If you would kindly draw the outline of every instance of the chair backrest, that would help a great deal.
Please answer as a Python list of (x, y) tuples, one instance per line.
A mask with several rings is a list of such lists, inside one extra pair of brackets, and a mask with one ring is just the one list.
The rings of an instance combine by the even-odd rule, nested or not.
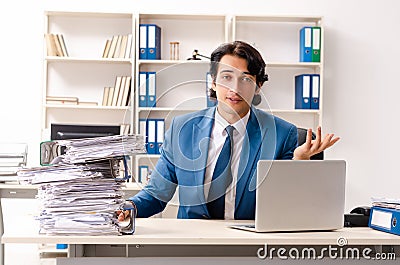
[[(298, 144), (299, 146), (305, 143), (307, 134), (307, 129), (301, 128), (297, 128), (298, 136)], [(324, 158), (324, 156), (323, 151), (314, 155), (309, 159), (313, 160), (323, 160)], [(315, 139), (316, 137), (315, 133), (313, 131), (312, 135), (312, 139)]]

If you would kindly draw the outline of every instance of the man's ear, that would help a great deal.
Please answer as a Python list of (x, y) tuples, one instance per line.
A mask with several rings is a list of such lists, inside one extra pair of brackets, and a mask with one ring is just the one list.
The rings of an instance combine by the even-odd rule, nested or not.
[(260, 104), (262, 99), (261, 100), (260, 90), (261, 92), (261, 88), (262, 87), (258, 86), (256, 88), (255, 94), (252, 101), (252, 104), (256, 106)]
[(216, 91), (216, 82), (214, 78), (213, 79), (211, 89), (214, 91)]

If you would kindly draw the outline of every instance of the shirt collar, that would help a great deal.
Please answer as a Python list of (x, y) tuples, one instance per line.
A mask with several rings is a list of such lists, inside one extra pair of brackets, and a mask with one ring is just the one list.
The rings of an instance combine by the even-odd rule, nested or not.
[[(249, 119), (250, 113), (251, 111), (249, 110), (247, 114), (241, 119), (236, 122), (237, 123), (231, 124), (240, 135), (244, 135), (246, 133), (246, 129), (247, 123)], [(215, 112), (215, 123), (214, 128), (216, 131), (221, 133), (224, 134), (224, 131), (227, 126), (230, 125), (219, 113), (217, 109)]]

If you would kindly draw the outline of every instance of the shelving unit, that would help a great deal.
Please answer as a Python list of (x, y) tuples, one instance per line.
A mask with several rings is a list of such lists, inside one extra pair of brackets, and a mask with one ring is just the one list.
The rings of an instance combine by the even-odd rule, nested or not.
[[(323, 29), (321, 33), (321, 61), (317, 63), (300, 62), (299, 57), (299, 32), (302, 27), (307, 26), (318, 26), (322, 28), (322, 17), (316, 16), (253, 16), (239, 15), (232, 17), (232, 40), (241, 40), (246, 41), (254, 45), (261, 53), (264, 59), (267, 63), (267, 72), (269, 76), (269, 81), (265, 83), (262, 89), (264, 97), (262, 102), (258, 107), (270, 112), (291, 122), (300, 127), (316, 129), (318, 125), (322, 125), (323, 93), (323, 61), (324, 44)], [(294, 108), (294, 76), (301, 74), (320, 74), (320, 108), (317, 110), (302, 110)]]
[[(165, 119), (165, 131), (169, 128), (172, 118), (178, 115), (191, 112), (202, 109), (206, 107), (206, 74), (209, 68), (209, 60), (203, 58), (200, 60), (186, 60), (192, 57), (193, 52), (196, 48), (201, 54), (209, 56), (214, 49), (220, 44), (229, 40), (228, 19), (225, 15), (220, 15), (146, 14), (138, 14), (136, 18), (136, 25), (143, 24), (157, 24), (161, 29), (161, 60), (136, 60), (136, 80), (139, 80), (139, 72), (144, 71), (151, 71), (156, 72), (156, 87), (157, 103), (156, 107), (139, 107), (139, 85), (136, 81), (135, 115), (136, 133), (139, 133), (139, 119)], [(160, 155), (135, 156), (134, 171), (134, 175), (138, 177), (138, 165), (148, 165), (152, 170)], [(179, 60), (170, 60), (169, 43), (175, 41), (179, 41)], [(136, 58), (139, 58), (139, 37), (136, 37)], [(139, 36), (139, 30), (137, 27), (135, 36)]]
[[(45, 33), (63, 33), (70, 57), (44, 56), (43, 122), (43, 141), (51, 123), (94, 124), (118, 125), (125, 122), (131, 125), (130, 133), (139, 133), (139, 119), (165, 119), (165, 131), (170, 127), (172, 117), (206, 108), (206, 74), (209, 69), (209, 60), (202, 58), (198, 60), (188, 60), (196, 49), (202, 55), (209, 56), (213, 50), (222, 43), (235, 40), (242, 40), (253, 44), (261, 53), (267, 64), (267, 72), (270, 80), (264, 84), (262, 90), (264, 99), (258, 107), (290, 121), (299, 127), (316, 129), (322, 122), (323, 115), (324, 31), (321, 32), (321, 61), (317, 63), (299, 62), (299, 31), (304, 26), (318, 26), (322, 28), (322, 17), (314, 16), (270, 16), (179, 14), (108, 13), (60, 12), (45, 12)], [(320, 74), (320, 108), (316, 110), (294, 109), (294, 77), (299, 74)], [(157, 24), (161, 29), (161, 60), (139, 60), (139, 24)], [(131, 105), (126, 107), (101, 106), (103, 87), (114, 85), (115, 76), (131, 76)], [(105, 42), (114, 35), (131, 34), (133, 35), (131, 58), (102, 58)], [(156, 72), (156, 107), (139, 107), (139, 73), (144, 71)], [(46, 96), (66, 96), (79, 97), (79, 100), (99, 102), (97, 106), (81, 105), (46, 105)], [(154, 168), (160, 155), (136, 155), (132, 160), (132, 174), (137, 177), (139, 165), (148, 165), (150, 169)], [(179, 60), (170, 60), (170, 42), (179, 42)]]
[[(317, 26), (322, 27), (322, 17), (294, 16), (223, 16), (193, 15), (138, 14), (136, 25), (144, 23), (156, 24), (161, 27), (161, 36), (162, 56), (161, 60), (136, 60), (136, 81), (140, 71), (152, 71), (157, 72), (156, 84), (157, 107), (139, 107), (138, 103), (139, 85), (136, 83), (135, 114), (136, 133), (139, 133), (139, 119), (152, 118), (165, 118), (165, 130), (169, 127), (172, 118), (177, 115), (202, 109), (206, 107), (205, 88), (205, 74), (210, 66), (208, 60), (194, 61), (188, 61), (181, 57), (184, 53), (186, 59), (194, 49), (198, 49), (201, 54), (210, 55), (213, 50), (222, 43), (235, 40), (242, 40), (253, 44), (261, 53), (267, 64), (267, 71), (270, 81), (265, 83), (262, 89), (263, 99), (258, 107), (285, 119), (300, 127), (316, 129), (322, 122), (323, 68), (323, 34), (321, 38), (321, 62), (299, 62), (299, 31), (304, 26)], [(320, 108), (316, 110), (294, 109), (294, 77), (299, 74), (320, 74)], [(158, 155), (145, 155), (135, 157), (134, 175), (138, 176), (138, 165), (147, 165), (153, 169), (159, 157)], [(169, 60), (169, 41), (179, 41), (181, 54), (178, 61)], [(139, 58), (139, 41), (137, 36), (136, 45), (136, 58)], [(139, 35), (138, 28), (135, 36)], [(205, 27), (207, 31), (202, 33)]]
[[(42, 136), (42, 140), (49, 140), (49, 128), (52, 123), (96, 125), (112, 125), (129, 124), (133, 129), (133, 105), (113, 107), (109, 106), (102, 106), (103, 91), (105, 86), (114, 86), (116, 76), (134, 76), (134, 52), (130, 58), (102, 58), (106, 40), (118, 35), (134, 34), (135, 22), (133, 14), (126, 13), (64, 12), (50, 11), (45, 13), (45, 33), (63, 34), (69, 57), (46, 56), (46, 43), (44, 43), (44, 62)], [(80, 102), (92, 102), (89, 104), (68, 105), (64, 104), (47, 104), (46, 96), (69, 97), (77, 97)], [(133, 102), (133, 95), (131, 95), (131, 102)]]

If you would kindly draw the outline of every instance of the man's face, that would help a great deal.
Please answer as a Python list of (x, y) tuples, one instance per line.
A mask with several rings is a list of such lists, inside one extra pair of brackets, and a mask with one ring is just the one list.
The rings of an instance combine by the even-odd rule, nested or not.
[(245, 59), (230, 55), (226, 55), (221, 58), (218, 67), (217, 74), (215, 83), (213, 83), (213, 88), (216, 92), (218, 101), (218, 111), (224, 118), (233, 122), (245, 116), (249, 110), (254, 96), (261, 89), (256, 86), (256, 77), (249, 74), (247, 67), (247, 62)]

